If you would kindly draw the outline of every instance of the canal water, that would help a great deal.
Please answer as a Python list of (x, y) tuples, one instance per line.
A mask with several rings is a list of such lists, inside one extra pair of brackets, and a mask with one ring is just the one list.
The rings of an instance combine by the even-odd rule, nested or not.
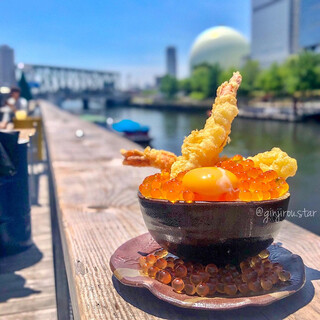
[[(245, 156), (250, 156), (268, 150), (276, 146), (287, 152), (291, 156), (298, 160), (298, 171), (295, 177), (287, 179), (290, 186), (291, 199), (289, 208), (293, 212), (288, 212), (290, 220), (320, 235), (320, 122), (313, 121), (300, 123), (293, 123), (236, 118), (232, 126), (231, 143), (225, 147), (224, 154), (228, 155), (241, 154)], [(128, 118), (150, 127), (150, 134), (153, 139), (151, 144), (154, 148), (167, 150), (179, 154), (181, 145), (185, 136), (189, 134), (191, 130), (203, 127), (207, 116), (204, 111), (194, 112), (179, 111), (175, 110), (169, 111), (152, 110), (118, 106), (101, 111), (100, 106), (95, 106), (90, 113), (98, 113), (110, 117), (117, 121)], [(80, 104), (67, 102), (62, 107), (74, 112), (80, 112)]]

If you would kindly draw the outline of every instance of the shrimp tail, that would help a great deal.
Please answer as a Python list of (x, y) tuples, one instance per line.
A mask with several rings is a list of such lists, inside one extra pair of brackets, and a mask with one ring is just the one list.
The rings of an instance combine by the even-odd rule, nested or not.
[(135, 166), (140, 167), (154, 167), (159, 169), (164, 170), (170, 171), (172, 165), (176, 160), (176, 155), (170, 152), (162, 150), (150, 149), (152, 148), (148, 147), (143, 151), (137, 150), (138, 149), (130, 150), (123, 150), (125, 149), (120, 150), (121, 154), (124, 156), (123, 163), (125, 165)]

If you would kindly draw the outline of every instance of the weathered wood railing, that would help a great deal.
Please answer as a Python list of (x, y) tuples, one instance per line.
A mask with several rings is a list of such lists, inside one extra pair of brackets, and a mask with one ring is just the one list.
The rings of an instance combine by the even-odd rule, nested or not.
[[(139, 209), (136, 194), (138, 185), (146, 175), (151, 173), (152, 169), (140, 169), (122, 166), (119, 148), (135, 148), (136, 145), (103, 129), (82, 120), (46, 102), (41, 103), (44, 127), (52, 179), (55, 213), (54, 213), (60, 233), (74, 319), (158, 319), (279, 319), (286, 318), (299, 320), (306, 319), (316, 319), (320, 313), (320, 271), (320, 237), (319, 237), (287, 221), (277, 240), (288, 249), (302, 256), (306, 265), (307, 283), (301, 291), (286, 299), (262, 308), (250, 308), (229, 312), (211, 312), (182, 309), (167, 304), (157, 299), (144, 289), (125, 287), (113, 278), (109, 265), (109, 258), (118, 246), (130, 239), (146, 231)], [(76, 136), (76, 130), (81, 130), (85, 133), (81, 139)], [(63, 270), (56, 270), (56, 278), (63, 277)], [(60, 268), (64, 268), (60, 261)]]

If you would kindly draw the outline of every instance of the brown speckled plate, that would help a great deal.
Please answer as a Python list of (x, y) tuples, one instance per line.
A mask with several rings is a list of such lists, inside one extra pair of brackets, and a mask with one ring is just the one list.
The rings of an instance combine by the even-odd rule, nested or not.
[(144, 287), (151, 291), (158, 298), (172, 304), (180, 307), (209, 310), (225, 310), (241, 308), (247, 306), (262, 306), (267, 305), (291, 295), (301, 289), (305, 283), (305, 269), (301, 257), (292, 253), (279, 245), (272, 245), (268, 248), (272, 262), (278, 262), (287, 270), (291, 273), (291, 279), (286, 286), (276, 286), (273, 291), (256, 295), (240, 296), (240, 294), (233, 297), (220, 296), (210, 297), (189, 296), (185, 294), (179, 294), (173, 291), (172, 287), (161, 283), (140, 273), (138, 260), (141, 255), (145, 255), (153, 252), (159, 248), (159, 244), (155, 242), (149, 233), (146, 233), (130, 240), (123, 244), (115, 251), (110, 260), (110, 266), (116, 278), (122, 283), (129, 286)]

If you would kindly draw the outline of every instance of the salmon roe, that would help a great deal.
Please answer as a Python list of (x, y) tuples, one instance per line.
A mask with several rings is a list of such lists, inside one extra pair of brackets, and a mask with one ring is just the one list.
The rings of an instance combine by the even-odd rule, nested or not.
[[(140, 268), (141, 275), (155, 279), (165, 285), (171, 286), (176, 293), (185, 294), (192, 296), (197, 295), (201, 297), (213, 297), (217, 294), (231, 296), (240, 295), (245, 296), (248, 294), (263, 293), (280, 288), (289, 283), (291, 276), (290, 272), (283, 269), (282, 265), (269, 259), (270, 252), (266, 249), (262, 251), (256, 256), (247, 258), (238, 265), (233, 265), (229, 264), (224, 266), (218, 267), (213, 263), (207, 265), (203, 265), (199, 263), (194, 263), (177, 258), (172, 257), (166, 250), (162, 249), (146, 256), (141, 256), (138, 261)], [(168, 267), (170, 263), (173, 267)], [(162, 254), (158, 255), (159, 251)]]
[(218, 162), (215, 166), (229, 171), (235, 175), (239, 181), (237, 189), (224, 193), (217, 198), (213, 198), (207, 195), (199, 194), (190, 190), (183, 186), (182, 180), (186, 172), (181, 172), (175, 179), (170, 179), (170, 174), (166, 171), (149, 176), (144, 179), (143, 183), (139, 186), (139, 190), (144, 197), (156, 199), (165, 199), (174, 203), (178, 201), (183, 201), (189, 203), (196, 201), (258, 201), (273, 199), (280, 197), (287, 193), (289, 189), (288, 183), (281, 177), (279, 177), (276, 171), (271, 170), (264, 172), (258, 167), (255, 166), (254, 162), (250, 159), (245, 159), (240, 155), (236, 155), (231, 158), (224, 158)]

